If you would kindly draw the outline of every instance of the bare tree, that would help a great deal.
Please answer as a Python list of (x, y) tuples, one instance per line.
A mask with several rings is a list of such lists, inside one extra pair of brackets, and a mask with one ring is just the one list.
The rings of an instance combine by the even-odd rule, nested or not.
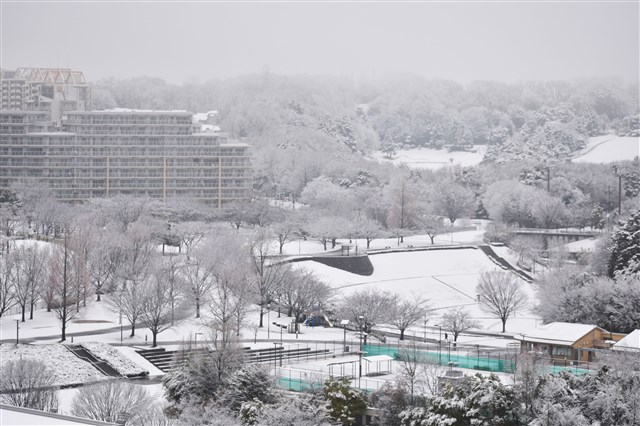
[(332, 294), (332, 290), (330, 286), (321, 281), (309, 270), (299, 269), (292, 272), (284, 282), (281, 288), (282, 299), (286, 307), (289, 311), (289, 315), (294, 317), (297, 331), (299, 326), (298, 324), (302, 319), (303, 314), (312, 310), (321, 310), (329, 300)]
[(409, 343), (401, 347), (398, 353), (399, 361), (398, 366), (399, 370), (399, 374), (405, 381), (409, 388), (411, 398), (410, 403), (414, 404), (414, 397), (417, 387), (423, 383), (423, 370), (422, 365), (427, 362), (427, 357), (417, 345), (415, 341), (410, 341)]
[(181, 303), (186, 295), (186, 283), (182, 274), (182, 270), (184, 264), (181, 258), (177, 256), (169, 256), (165, 257), (162, 257), (159, 261), (157, 273), (165, 280), (168, 287), (168, 291), (171, 302), (171, 314), (170, 325), (173, 326), (175, 319), (175, 312), (177, 304)]
[(502, 332), (505, 332), (507, 318), (515, 314), (518, 309), (523, 309), (526, 305), (528, 299), (522, 288), (521, 284), (515, 276), (510, 272), (497, 270), (482, 273), (476, 289), (480, 304), (482, 310), (500, 319), (502, 323)]
[(77, 293), (74, 284), (75, 284), (73, 262), (76, 255), (72, 249), (73, 230), (69, 227), (65, 228), (62, 242), (54, 248), (50, 263), (49, 276), (52, 294), (54, 295), (53, 308), (61, 322), (61, 341), (66, 341), (66, 331), (68, 323), (78, 315), (78, 306), (75, 298)]
[(448, 228), (444, 224), (442, 218), (438, 216), (430, 214), (425, 214), (418, 217), (418, 225), (427, 235), (430, 239), (432, 245), (434, 244), (434, 240), (436, 236), (440, 235), (447, 232)]
[(273, 254), (272, 242), (269, 237), (269, 233), (264, 229), (260, 229), (254, 235), (250, 245), (250, 256), (251, 268), (253, 271), (253, 287), (256, 301), (260, 308), (259, 319), (259, 326), (263, 327), (263, 319), (265, 307), (274, 300), (274, 297), (282, 283), (290, 273), (291, 267), (288, 263), (272, 263), (270, 258)]
[(175, 229), (181, 241), (181, 243), (185, 248), (185, 254), (188, 261), (193, 250), (202, 240), (207, 235), (208, 229), (206, 224), (202, 222), (186, 222), (175, 225)]
[(286, 243), (292, 240), (294, 235), (300, 226), (300, 221), (297, 215), (281, 209), (275, 216), (278, 220), (270, 226), (270, 227), (278, 242), (279, 254), (283, 254), (283, 248)]
[[(340, 311), (342, 318), (349, 319), (361, 329), (364, 333), (369, 334), (375, 325), (388, 321), (392, 312), (390, 308), (393, 306), (394, 296), (387, 292), (382, 292), (373, 288), (356, 291), (346, 296), (343, 300), (340, 306)], [(365, 345), (367, 341), (366, 334), (364, 339)]]
[(456, 345), (457, 339), (461, 333), (474, 328), (479, 328), (480, 324), (472, 319), (470, 313), (463, 308), (459, 307), (460, 308), (448, 310), (442, 317), (441, 327), (446, 330), (450, 331), (452, 333), (454, 340), (454, 348)]
[(11, 277), (13, 264), (9, 256), (2, 256), (0, 259), (0, 317), (15, 304), (13, 289), (13, 285)]
[(370, 243), (374, 240), (381, 237), (383, 233), (382, 227), (379, 222), (373, 220), (366, 217), (361, 217), (356, 220), (353, 230), (355, 239), (364, 238), (366, 241), (366, 248), (369, 249), (370, 247)]
[(202, 304), (205, 303), (210, 291), (214, 284), (214, 279), (211, 268), (211, 263), (209, 257), (209, 249), (210, 243), (207, 247), (203, 247), (195, 251), (189, 260), (184, 265), (182, 269), (182, 273), (187, 284), (191, 290), (195, 301), (196, 311), (195, 317), (200, 319), (200, 309)]
[(22, 245), (12, 252), (9, 262), (12, 264), (10, 277), (13, 290), (13, 294), (14, 298), (21, 309), (22, 322), (26, 321), (25, 320), (26, 305), (30, 304), (30, 319), (33, 319), (33, 312), (35, 303), (39, 296), (40, 285), (44, 277), (48, 254), (47, 250), (34, 244), (30, 245)]
[(152, 347), (157, 346), (157, 335), (171, 327), (174, 320), (182, 318), (181, 305), (179, 299), (177, 302), (171, 283), (164, 274), (162, 268), (156, 266), (154, 273), (146, 280), (137, 284), (139, 288), (141, 307), (139, 324), (149, 329), (152, 334)]
[(150, 278), (153, 257), (158, 255), (152, 242), (151, 229), (145, 224), (138, 222), (130, 226), (126, 234), (122, 236), (122, 245), (123, 255), (117, 274), (120, 284), (113, 297), (109, 301), (112, 310), (125, 316), (131, 325), (131, 337), (135, 336), (136, 323), (142, 312), (144, 295), (140, 286)]
[(114, 235), (109, 229), (104, 232), (97, 234), (91, 242), (92, 246), (90, 250), (89, 259), (89, 272), (91, 285), (95, 292), (97, 301), (101, 301), (101, 296), (106, 289), (114, 285), (117, 280), (117, 274), (120, 263), (123, 259), (123, 252), (122, 248)]
[(231, 234), (221, 234), (217, 239), (217, 243), (214, 250), (210, 252), (211, 260), (211, 270), (214, 284), (210, 292), (210, 299), (209, 308), (211, 328), (224, 335), (232, 329), (239, 335), (247, 314), (247, 309), (252, 300), (251, 287), (251, 271), (246, 250), (236, 236)]
[(79, 388), (73, 399), (71, 410), (73, 415), (105, 422), (116, 423), (124, 413), (127, 417), (127, 424), (142, 424), (138, 421), (153, 407), (153, 400), (146, 389), (142, 386), (118, 380), (119, 381), (108, 381)]
[(406, 329), (419, 321), (424, 319), (429, 308), (428, 301), (416, 296), (409, 299), (402, 299), (398, 297), (394, 298), (391, 308), (391, 322), (400, 330), (400, 340), (404, 340), (404, 337)]
[(0, 402), (10, 405), (50, 412), (56, 412), (58, 407), (57, 389), (54, 385), (54, 377), (43, 363), (29, 359), (21, 358), (17, 360), (10, 360), (3, 362), (2, 369), (2, 379), (0, 382)]

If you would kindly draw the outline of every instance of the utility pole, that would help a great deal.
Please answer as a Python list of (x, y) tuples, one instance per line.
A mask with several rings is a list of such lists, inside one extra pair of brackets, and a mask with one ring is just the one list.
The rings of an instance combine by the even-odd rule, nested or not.
[(21, 320), (20, 319), (16, 319), (13, 321), (16, 321), (16, 345), (20, 344), (19, 343), (19, 324)]
[(550, 168), (548, 165), (546, 168), (546, 172), (547, 188), (547, 192), (550, 193)]
[(618, 178), (618, 214), (620, 217), (621, 213), (621, 206), (622, 186), (622, 174), (623, 173), (619, 172), (618, 165), (613, 165), (614, 173)]

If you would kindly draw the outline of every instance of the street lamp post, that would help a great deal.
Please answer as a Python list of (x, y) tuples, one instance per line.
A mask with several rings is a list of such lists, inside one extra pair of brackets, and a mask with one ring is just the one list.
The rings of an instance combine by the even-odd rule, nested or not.
[(427, 327), (428, 319), (425, 319), (424, 322), (424, 341), (426, 344), (427, 340)]
[(441, 325), (438, 325), (439, 329), (439, 362), (441, 365), (441, 344), (442, 330)]
[(270, 337), (270, 303), (268, 303), (267, 306), (267, 324), (268, 340)]
[(344, 334), (343, 337), (343, 352), (346, 352), (346, 327), (349, 323), (349, 320), (342, 320), (341, 323), (341, 325), (343, 325)]
[(362, 329), (364, 317), (362, 315), (358, 317), (359, 335), (359, 349), (361, 353), (363, 348), (362, 345), (363, 334)]
[(16, 345), (20, 344), (19, 343), (19, 322), (22, 320), (18, 319), (13, 320), (16, 321)]

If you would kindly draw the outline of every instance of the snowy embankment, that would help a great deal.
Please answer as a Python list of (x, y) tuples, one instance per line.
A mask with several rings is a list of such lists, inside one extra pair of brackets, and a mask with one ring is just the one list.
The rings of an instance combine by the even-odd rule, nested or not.
[(80, 359), (60, 344), (45, 345), (3, 344), (0, 347), (0, 366), (10, 361), (17, 361), (21, 358), (37, 361), (44, 364), (49, 368), (54, 379), (54, 386), (69, 386), (96, 382), (107, 378), (89, 363)]
[(450, 152), (445, 149), (419, 148), (403, 150), (398, 150), (395, 156), (391, 159), (386, 158), (382, 152), (376, 152), (372, 154), (373, 158), (380, 162), (388, 161), (396, 165), (404, 164), (411, 168), (436, 170), (445, 167), (451, 167), (457, 165), (465, 167), (479, 164), (482, 160), (486, 151), (486, 146), (480, 145), (475, 145), (473, 152), (461, 151), (454, 151)]
[(149, 371), (143, 369), (110, 345), (104, 343), (92, 342), (90, 343), (81, 343), (80, 345), (97, 358), (108, 363), (115, 370), (122, 375), (129, 377), (148, 375)]
[(640, 138), (636, 137), (620, 137), (613, 135), (607, 135), (593, 138), (590, 138), (588, 145), (575, 156), (571, 161), (579, 163), (595, 163), (606, 164), (619, 161), (632, 160), (640, 155)]

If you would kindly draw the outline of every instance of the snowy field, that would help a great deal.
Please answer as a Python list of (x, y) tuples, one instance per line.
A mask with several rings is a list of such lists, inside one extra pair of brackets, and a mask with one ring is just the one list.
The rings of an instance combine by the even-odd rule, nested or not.
[(420, 149), (420, 148), (405, 150), (398, 150), (393, 159), (388, 159), (380, 152), (373, 153), (372, 156), (375, 160), (382, 162), (390, 162), (396, 165), (405, 164), (411, 168), (436, 170), (445, 167), (451, 167), (452, 165), (459, 165), (465, 167), (479, 164), (482, 160), (486, 151), (486, 146), (482, 145), (474, 145), (475, 152), (467, 152), (459, 151), (449, 152), (445, 149), (439, 150), (428, 148)]
[[(360, 289), (372, 288), (397, 294), (405, 298), (422, 297), (430, 300), (431, 306), (429, 324), (437, 324), (442, 314), (451, 308), (463, 307), (469, 311), (472, 317), (481, 323), (483, 330), (497, 333), (501, 332), (501, 323), (498, 319), (490, 317), (481, 310), (477, 301), (475, 289), (481, 272), (498, 269), (480, 250), (474, 249), (459, 249), (380, 254), (369, 257), (375, 269), (371, 276), (361, 276), (312, 261), (297, 262), (294, 267), (309, 269), (337, 290), (337, 298)], [(507, 332), (512, 335), (536, 326), (537, 318), (527, 311), (523, 311), (507, 321)], [(530, 284), (520, 280), (521, 284), (533, 304), (533, 290)], [(408, 331), (419, 336), (423, 333), (423, 325)]]
[(612, 135), (608, 135), (590, 138), (588, 145), (579, 155), (572, 159), (573, 162), (582, 163), (602, 163), (606, 164), (618, 161), (632, 160), (640, 155), (640, 138), (636, 137), (620, 137)]

